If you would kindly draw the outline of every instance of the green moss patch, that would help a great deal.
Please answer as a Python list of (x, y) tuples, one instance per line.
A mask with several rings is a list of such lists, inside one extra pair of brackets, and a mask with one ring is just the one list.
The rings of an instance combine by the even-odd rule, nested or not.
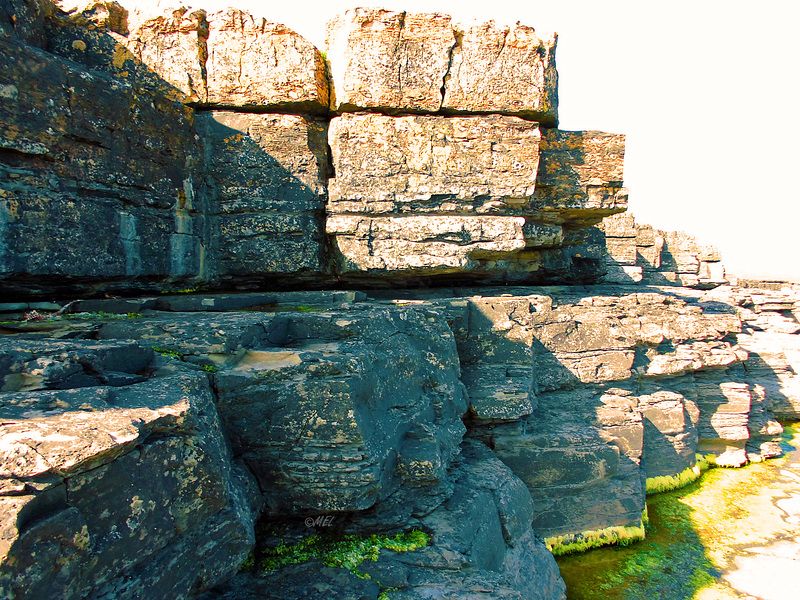
[[(716, 468), (703, 473), (700, 478), (678, 489), (648, 496), (649, 523), (645, 540), (628, 546), (611, 546), (584, 553), (557, 556), (557, 561), (567, 585), (568, 600), (640, 600), (646, 598), (669, 600), (733, 600), (743, 597), (721, 580), (721, 574), (732, 565), (739, 549), (766, 543), (790, 534), (775, 501), (800, 491), (800, 481), (780, 474), (789, 458), (783, 457), (735, 469)], [(800, 433), (789, 425), (784, 435), (785, 442), (800, 448)], [(698, 468), (704, 470), (713, 465), (713, 456), (698, 457)]]
[(646, 494), (659, 493), (679, 489), (697, 480), (703, 472), (698, 464), (692, 467), (689, 467), (679, 474), (674, 476), (660, 476), (646, 479)]
[(546, 546), (555, 556), (585, 551), (591, 549), (614, 544), (624, 546), (645, 538), (644, 518), (640, 526), (615, 526), (602, 529), (560, 536), (549, 537), (544, 540)]
[(273, 570), (283, 565), (301, 563), (316, 558), (328, 566), (345, 568), (363, 578), (369, 577), (358, 571), (357, 567), (366, 560), (376, 561), (382, 549), (398, 552), (414, 551), (429, 544), (430, 536), (421, 530), (415, 529), (405, 533), (400, 533), (393, 536), (377, 534), (367, 536), (345, 535), (318, 535), (306, 538), (298, 543), (290, 546), (282, 545), (265, 551), (266, 557), (258, 563), (260, 569), (266, 571)]

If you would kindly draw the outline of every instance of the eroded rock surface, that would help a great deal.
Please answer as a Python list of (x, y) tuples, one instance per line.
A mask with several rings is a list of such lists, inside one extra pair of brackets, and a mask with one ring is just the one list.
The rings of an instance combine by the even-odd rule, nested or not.
[(230, 578), (255, 543), (253, 527), (259, 505), (252, 476), (232, 461), (205, 375), (180, 375), (119, 388), (97, 387), (56, 391), (2, 393), (3, 426), (2, 555), (0, 587), (8, 597), (33, 599), (43, 597), (80, 598), (110, 594), (123, 598), (187, 598), (192, 590)]
[(221, 111), (198, 114), (198, 129), (203, 132), (207, 147), (207, 180), (213, 191), (209, 218), (213, 249), (207, 259), (214, 278), (222, 281), (257, 282), (278, 273), (291, 274), (294, 282), (313, 278), (318, 282), (324, 280), (327, 270), (322, 223), (327, 179), (328, 157), (324, 123), (297, 115), (251, 114)]
[(549, 126), (557, 124), (557, 76), (555, 68), (555, 35), (549, 34), (540, 38), (530, 26), (499, 27), (492, 22), (477, 25), (462, 25), (453, 22), (450, 16), (437, 13), (418, 14), (357, 7), (328, 22), (327, 51), (331, 68), (334, 92), (331, 108), (337, 111), (376, 109), (386, 111), (490, 113), (515, 114), (540, 121)]
[(178, 6), (170, 13), (152, 17), (135, 24), (131, 30), (114, 38), (142, 66), (173, 86), (182, 101), (200, 105), (226, 107), (268, 107), (294, 111), (301, 110), (311, 113), (325, 113), (329, 94), (325, 63), (319, 51), (309, 42), (284, 25), (267, 21), (235, 8), (209, 13), (202, 9), (193, 10)]

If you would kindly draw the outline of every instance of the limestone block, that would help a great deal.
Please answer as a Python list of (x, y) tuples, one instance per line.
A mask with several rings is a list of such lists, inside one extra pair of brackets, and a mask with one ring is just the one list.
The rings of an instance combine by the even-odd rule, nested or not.
[(27, 391), (49, 389), (66, 389), (106, 385), (120, 386), (142, 382), (145, 378), (138, 374), (145, 370), (153, 359), (152, 348), (129, 342), (109, 342), (77, 343), (65, 341), (35, 340), (17, 340), (13, 339), (0, 346), (0, 392)]
[(651, 246), (646, 246), (636, 245), (636, 263), (641, 266), (644, 270), (658, 270), (661, 266), (661, 251), (663, 247), (663, 239), (657, 238), (658, 243)]
[(633, 215), (626, 213), (619, 213), (604, 218), (598, 226), (605, 234), (607, 238), (637, 238), (634, 244), (638, 244), (638, 231), (636, 225)]
[(457, 117), (450, 118), (426, 116), (390, 117), (372, 114), (346, 115), (331, 120), (329, 135), (335, 178), (330, 181), (329, 210), (334, 213), (447, 212), (464, 211), (477, 213), (518, 214), (528, 207), (533, 196), (539, 162), (539, 130), (537, 124), (514, 117), (499, 116)]
[(181, 598), (225, 580), (235, 572), (255, 544), (253, 527), (259, 503), (252, 504), (255, 484), (246, 472), (233, 467), (206, 376), (181, 375), (119, 388), (98, 387), (53, 391), (7, 393), (3, 397), (3, 493), (0, 497), (0, 547), (3, 559), (0, 565), (0, 587), (6, 595), (22, 599), (56, 597), (70, 600), (106, 594), (118, 597), (164, 597)]
[(455, 34), (457, 42), (452, 51), (451, 63), (444, 79), (443, 109), (467, 112), (495, 112), (520, 115), (531, 118), (551, 127), (557, 125), (557, 75), (555, 63), (556, 34), (547, 34), (539, 37), (532, 27), (519, 24), (513, 27), (499, 26), (491, 22), (469, 26), (457, 25)]
[(589, 131), (571, 132), (548, 128), (541, 138), (541, 154), (534, 206), (541, 211), (565, 211), (567, 219), (588, 225), (598, 222), (603, 216), (622, 211), (627, 207), (627, 191), (623, 186), (624, 135)]
[(636, 228), (636, 246), (653, 246), (659, 244), (658, 240), (661, 239), (660, 245), (663, 245), (663, 237), (659, 231), (655, 229), (650, 225), (637, 223), (635, 226)]
[(326, 48), (333, 82), (331, 108), (336, 111), (372, 108), (413, 110), (431, 112), (438, 111), (442, 103), (442, 86), (449, 67), (451, 51), (456, 42), (450, 16), (436, 13), (414, 14), (369, 8), (354, 8), (331, 20), (327, 26)]
[(704, 280), (711, 282), (723, 283), (726, 281), (725, 276), (725, 269), (721, 262), (708, 262), (702, 261), (698, 271), (698, 276), (701, 281)]
[(646, 376), (652, 376), (675, 375), (707, 368), (724, 367), (746, 361), (748, 356), (747, 352), (737, 347), (733, 347), (727, 342), (715, 341), (717, 342), (695, 342), (691, 344), (684, 344), (678, 345), (674, 353), (653, 355), (647, 367)]
[(698, 380), (698, 395), (697, 404), (701, 412), (698, 425), (699, 439), (704, 440), (722, 440), (726, 442), (741, 442), (743, 447), (743, 443), (749, 439), (748, 421), (752, 398), (749, 384), (725, 381), (721, 383), (712, 376), (707, 375)]
[(234, 278), (238, 281), (294, 273), (319, 274), (324, 272), (322, 219), (327, 168), (327, 148), (324, 125), (304, 117), (292, 115), (253, 114), (213, 111), (198, 115), (198, 126), (208, 144), (209, 174), (216, 193), (211, 205), (212, 223), (216, 240), (213, 258), (217, 275), (224, 280)]
[(144, 338), (183, 357), (176, 366), (184, 368), (207, 365), (217, 369), (214, 376), (220, 414), (234, 451), (255, 474), (270, 511), (281, 515), (366, 509), (395, 492), (432, 485), (445, 475), (464, 433), (462, 418), (467, 408), (454, 339), (446, 324), (430, 308), (357, 305), (349, 309), (308, 311), (306, 307), (288, 307), (279, 312), (169, 313), (131, 323), (112, 323), (101, 329), (101, 339)]
[(532, 339), (530, 323), (530, 316), (539, 302), (546, 299), (538, 296), (506, 297), (483, 296), (449, 302), (439, 302), (436, 307), (442, 307), (456, 339), (462, 371), (462, 379), (467, 390), (471, 411), (477, 419), (512, 420), (532, 413), (536, 406), (536, 397), (534, 391), (534, 368), (531, 350)]
[(128, 24), (129, 11), (116, 1), (96, 0), (57, 0), (53, 3), (67, 14), (70, 22), (82, 27), (95, 28), (114, 32), (123, 35), (128, 35), (129, 31)]
[(641, 474), (643, 427), (641, 414), (638, 410), (635, 397), (617, 394), (615, 389), (601, 395), (586, 389), (539, 394), (539, 406), (536, 412), (519, 423), (496, 426), (482, 431), (499, 457), (527, 486), (534, 501), (535, 511), (533, 526), (537, 534), (545, 538), (602, 529), (611, 525), (640, 526), (644, 500), (643, 480)]
[(714, 262), (718, 262), (722, 260), (721, 254), (718, 248), (711, 245), (698, 245), (698, 259), (703, 262), (713, 263)]
[(626, 238), (606, 237), (606, 250), (609, 258), (614, 264), (623, 265), (635, 265), (637, 257), (637, 248), (633, 242), (633, 238)]
[(666, 390), (657, 390), (637, 397), (644, 421), (643, 461), (647, 478), (678, 475), (695, 464), (695, 454), (698, 442), (697, 423), (699, 419), (699, 410), (694, 402), (678, 393)]
[(0, 259), (0, 278), (16, 278), (27, 291), (45, 283), (50, 290), (117, 279), (120, 287), (137, 285), (137, 279), (187, 278), (200, 275), (206, 222), (197, 192), (202, 152), (191, 119), (191, 110), (145, 88), (138, 89), (55, 56), (20, 45), (6, 45), (0, 55), (0, 68), (15, 91), (10, 100), (0, 103), (0, 146), (8, 151), (0, 162), (0, 232), (6, 251)]
[(561, 238), (561, 227), (528, 224), (524, 217), (475, 216), (440, 216), (367, 217), (356, 215), (332, 215), (326, 222), (326, 232), (334, 236), (336, 247), (342, 256), (339, 267), (342, 273), (377, 271), (381, 272), (402, 271), (443, 273), (476, 270), (480, 268), (478, 259), (510, 256), (527, 248), (557, 245)]
[(324, 59), (314, 46), (286, 26), (254, 17), (248, 13), (232, 8), (209, 14), (202, 10), (190, 11), (184, 7), (171, 13), (146, 20), (127, 36), (119, 39), (135, 57), (182, 93), (185, 101), (202, 105), (250, 107), (294, 108), (317, 113), (325, 112), (328, 102), (328, 86)]
[(698, 246), (694, 238), (683, 232), (667, 232), (665, 235), (665, 245), (662, 254), (662, 265), (665, 270), (675, 271), (680, 274), (696, 275), (699, 269), (700, 263)]

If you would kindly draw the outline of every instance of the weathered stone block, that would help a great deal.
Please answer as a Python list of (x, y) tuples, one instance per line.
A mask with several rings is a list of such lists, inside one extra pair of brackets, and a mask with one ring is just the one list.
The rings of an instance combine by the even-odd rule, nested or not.
[(645, 246), (637, 245), (636, 250), (636, 263), (646, 270), (655, 270), (661, 268), (661, 252), (663, 245), (663, 241), (659, 237), (658, 239), (661, 243), (657, 243), (651, 246)]
[(374, 217), (354, 215), (332, 215), (326, 222), (327, 233), (334, 236), (336, 247), (341, 254), (338, 270), (343, 274), (373, 271), (383, 273), (397, 271), (421, 274), (442, 274), (482, 270), (479, 260), (508, 257), (529, 247), (554, 246), (560, 241), (561, 227), (527, 224), (525, 217), (495, 216), (424, 216)]
[(602, 394), (586, 389), (567, 392), (540, 393), (538, 407), (534, 414), (516, 423), (495, 426), (480, 430), (500, 458), (526, 485), (531, 493), (536, 511), (532, 522), (538, 536), (547, 537), (597, 530), (614, 525), (639, 526), (644, 505), (644, 482), (641, 470), (643, 439), (642, 418), (634, 397), (616, 394), (614, 389)]
[[(604, 233), (607, 238), (637, 238), (638, 233), (635, 221), (633, 215), (626, 213), (619, 213), (604, 218), (598, 226)], [(638, 239), (631, 244), (638, 244)]]
[(445, 117), (421, 116), (391, 117), (372, 114), (346, 115), (331, 120), (329, 132), (335, 178), (330, 181), (329, 210), (334, 213), (465, 212), (500, 214), (524, 214), (533, 196), (539, 162), (539, 125), (518, 118), (501, 116)]
[(209, 14), (202, 10), (190, 11), (184, 7), (170, 13), (146, 20), (126, 37), (121, 36), (117, 39), (128, 48), (134, 57), (176, 88), (183, 96), (184, 101), (202, 105), (299, 109), (313, 113), (324, 113), (328, 104), (328, 85), (324, 60), (318, 50), (309, 42), (284, 25), (269, 22), (233, 8)]
[(8, 393), (3, 396), (4, 495), (0, 495), (2, 525), (0, 587), (7, 596), (21, 599), (51, 597), (70, 599), (107, 595), (123, 598), (186, 598), (199, 589), (214, 585), (233, 574), (252, 548), (256, 505), (251, 504), (254, 482), (242, 471), (234, 470), (205, 375), (185, 375), (118, 388), (97, 387), (74, 390)]
[(556, 34), (549, 34), (539, 37), (532, 27), (521, 25), (500, 27), (491, 22), (468, 27), (457, 25), (455, 33), (457, 42), (452, 51), (452, 59), (443, 83), (444, 94), (442, 109), (469, 112), (495, 112), (525, 116), (551, 127), (557, 125), (557, 75), (555, 62)]
[(0, 277), (26, 290), (45, 284), (51, 289), (83, 281), (110, 281), (127, 278), (121, 285), (136, 286), (136, 281), (172, 277), (187, 278), (201, 274), (205, 221), (196, 192), (202, 151), (197, 142), (189, 110), (145, 89), (137, 89), (99, 73), (80, 69), (78, 65), (34, 49), (1, 40), (0, 67), (16, 92), (0, 105), (0, 146), (6, 150), (0, 162), (0, 257)]
[(212, 258), (217, 276), (224, 280), (262, 279), (276, 274), (323, 273), (328, 267), (324, 264), (322, 223), (327, 165), (327, 149), (324, 124), (300, 116), (248, 114), (215, 111), (198, 116), (199, 127), (208, 143), (208, 176), (215, 192), (211, 205), (214, 246)]
[(153, 349), (129, 342), (111, 342), (77, 343), (65, 341), (15, 340), (11, 338), (0, 343), (0, 392), (27, 391), (49, 389), (65, 389), (106, 385), (118, 386), (138, 383), (145, 380), (140, 374), (148, 367), (153, 357)]
[(607, 237), (606, 242), (606, 250), (609, 258), (614, 264), (621, 265), (636, 265), (637, 253), (637, 248), (633, 242), (633, 238), (621, 238)]
[(610, 214), (623, 211), (627, 206), (627, 191), (623, 186), (624, 135), (603, 133), (594, 131), (572, 132), (550, 129), (543, 134), (541, 141), (541, 155), (534, 207), (544, 212), (563, 212), (565, 219), (588, 225), (598, 222), (601, 218)]
[(157, 339), (159, 347), (182, 356), (175, 368), (198, 368), (202, 364), (218, 369), (214, 376), (220, 414), (234, 450), (256, 475), (269, 509), (283, 515), (297, 512), (366, 509), (400, 489), (427, 486), (444, 476), (464, 433), (462, 418), (467, 409), (453, 336), (435, 312), (425, 308), (360, 305), (346, 310), (303, 311), (301, 306), (270, 313), (176, 314), (105, 325), (99, 334), (102, 339), (131, 338)]
[(493, 22), (467, 27), (453, 24), (450, 16), (436, 13), (416, 14), (375, 9), (358, 8), (348, 11), (329, 22), (326, 42), (334, 86), (332, 109), (339, 111), (366, 109), (465, 112), (514, 114), (537, 120), (549, 126), (557, 125), (557, 76), (555, 64), (556, 37), (553, 33), (540, 38), (532, 28), (519, 24), (513, 28), (496, 26)]
[(369, 108), (414, 110), (432, 112), (438, 111), (442, 104), (442, 85), (449, 68), (450, 53), (456, 42), (450, 16), (436, 13), (414, 14), (369, 8), (354, 8), (328, 22), (326, 45), (333, 84), (331, 108), (337, 111)]
[(680, 394), (666, 390), (658, 390), (638, 397), (639, 406), (644, 420), (643, 462), (647, 478), (662, 477), (666, 476), (673, 477), (694, 466), (698, 440), (697, 424), (700, 412), (696, 404)]

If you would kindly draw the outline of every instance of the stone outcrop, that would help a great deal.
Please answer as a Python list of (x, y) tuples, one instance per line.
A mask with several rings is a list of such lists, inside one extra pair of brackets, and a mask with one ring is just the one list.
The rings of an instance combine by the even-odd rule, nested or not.
[(399, 307), (380, 309), (361, 305), (353, 310), (241, 314), (176, 314), (104, 324), (96, 333), (100, 339), (154, 340), (161, 352), (182, 357), (162, 368), (218, 368), (213, 380), (219, 408), (234, 451), (255, 473), (269, 511), (283, 515), (313, 511), (347, 511), (367, 509), (400, 486), (428, 486), (442, 479), (463, 435), (462, 418), (466, 405), (458, 375), (458, 361), (452, 336), (446, 326), (431, 313)]
[(248, 13), (232, 8), (212, 13), (178, 7), (172, 13), (147, 19), (125, 35), (115, 35), (115, 40), (130, 53), (133, 59), (175, 88), (182, 96), (181, 100), (200, 106), (289, 109), (311, 113), (324, 113), (327, 107), (329, 90), (324, 59), (318, 50), (309, 42), (284, 25), (256, 18)]
[(328, 161), (324, 124), (301, 115), (271, 114), (249, 114), (224, 111), (212, 111), (197, 115), (198, 127), (206, 141), (207, 173), (206, 181), (213, 194), (209, 209), (211, 250), (206, 258), (211, 277), (222, 282), (258, 282), (277, 273), (292, 274), (295, 281), (306, 279), (324, 280), (327, 270), (322, 225)]
[(437, 13), (418, 14), (356, 7), (337, 17), (328, 24), (327, 53), (331, 66), (334, 93), (331, 107), (337, 111), (379, 109), (384, 111), (494, 113), (524, 116), (554, 127), (557, 121), (557, 75), (555, 67), (556, 36), (551, 33), (540, 39), (533, 28), (517, 24), (514, 28), (498, 26), (493, 22), (470, 26), (454, 23), (450, 16)]
[(666, 232), (636, 223), (632, 215), (620, 213), (606, 218), (596, 226), (602, 233), (605, 243), (598, 251), (607, 273), (600, 279), (606, 283), (630, 284), (640, 282), (647, 285), (691, 287), (701, 289), (710, 289), (727, 282), (724, 268), (719, 251), (713, 246), (701, 245), (692, 237), (683, 232)]
[[(558, 131), (554, 36), (538, 36), (529, 26), (459, 25), (446, 15), (354, 9), (330, 24), (328, 58), (288, 29), (233, 9), (214, 13), (182, 7), (158, 17), (129, 12), (114, 2), (51, 4), (45, 0), (9, 0), (0, 6), (0, 493), (0, 596), (17, 598), (158, 598), (202, 600), (317, 597), (421, 600), (430, 597), (564, 600), (564, 586), (551, 554), (644, 536), (645, 493), (674, 487), (699, 476), (697, 453), (721, 466), (735, 466), (781, 454), (779, 417), (796, 420), (800, 414), (799, 288), (751, 282), (728, 286), (718, 252), (685, 235), (635, 224), (622, 183), (624, 136), (592, 131)], [(362, 565), (262, 562), (310, 540), (412, 531), (424, 531), (428, 544), (406, 552), (373, 548)]]
[(400, 117), (361, 114), (340, 116), (331, 122), (329, 135), (335, 178), (330, 180), (326, 231), (332, 235), (339, 257), (335, 267), (343, 279), (408, 281), (412, 277), (460, 276), (485, 281), (523, 281), (538, 277), (546, 279), (543, 250), (565, 246), (565, 229), (575, 229), (626, 206), (626, 196), (621, 184), (623, 137), (604, 134), (545, 134), (547, 148), (540, 150), (541, 134), (536, 124), (514, 117), (495, 116), (445, 117), (416, 116)]
[(254, 523), (259, 507), (252, 475), (233, 462), (221, 428), (206, 376), (179, 375), (121, 387), (100, 386), (48, 391), (9, 392), (2, 395), (3, 413), (2, 540), (0, 587), (4, 596), (23, 599), (45, 597), (78, 598), (108, 594), (123, 598), (186, 598), (193, 588), (223, 581), (235, 572), (254, 544)]
[[(3, 145), (11, 154), (3, 162), (0, 276), (6, 288), (19, 297), (57, 287), (74, 294), (202, 287), (251, 289), (268, 281), (283, 288), (316, 288), (341, 282), (383, 286), (444, 284), (460, 279), (491, 283), (591, 282), (601, 274), (598, 261), (572, 251), (584, 229), (627, 206), (622, 183), (623, 136), (593, 132), (563, 132), (549, 128), (556, 124), (555, 36), (538, 37), (530, 27), (460, 26), (444, 15), (354, 9), (331, 24), (328, 64), (317, 49), (288, 29), (233, 9), (213, 13), (183, 7), (159, 16), (133, 15), (115, 3), (62, 4), (66, 13), (46, 3), (31, 6), (19, 0), (20, 24), (4, 38), (7, 82), (3, 84)], [(78, 265), (69, 260), (92, 240), (103, 253)], [(341, 114), (330, 123), (331, 158), (326, 143), (330, 105)], [(50, 98), (58, 109), (37, 115), (35, 107)], [(24, 29), (24, 19), (41, 25), (40, 34)], [(346, 114), (364, 108), (388, 114)], [(45, 251), (44, 240), (62, 240)]]
[(203, 153), (196, 139), (190, 110), (146, 89), (137, 89), (100, 72), (95, 72), (9, 39), (0, 39), (4, 92), (0, 104), (0, 239), (0, 273), (8, 294), (36, 279), (51, 289), (65, 289), (73, 283), (121, 280), (118, 287), (141, 287), (151, 280), (182, 279), (200, 274), (204, 242), (200, 233), (204, 227), (201, 199), (196, 195)]
[[(609, 287), (590, 297), (580, 288), (517, 288), (408, 292), (398, 301), (395, 292), (367, 295), (337, 292), (168, 297), (136, 300), (98, 300), (70, 304), (58, 319), (20, 321), (2, 325), (7, 335), (1, 359), (5, 405), (9, 407), (4, 434), (23, 443), (32, 427), (70, 467), (44, 457), (61, 478), (52, 483), (46, 471), (9, 473), (7, 498), (48, 486), (87, 468), (106, 486), (133, 452), (145, 452), (151, 431), (165, 432), (159, 420), (176, 409), (164, 399), (190, 382), (214, 401), (215, 431), (194, 428), (192, 447), (229, 443), (235, 460), (223, 452), (230, 473), (253, 473), (221, 480), (228, 493), (220, 509), (240, 550), (224, 564), (213, 563), (220, 579), (204, 579), (203, 589), (230, 575), (251, 548), (253, 509), (295, 537), (304, 519), (329, 516), (350, 532), (419, 527), (433, 535), (430, 547), (404, 555), (387, 555), (370, 569), (399, 578), (403, 597), (422, 598), (434, 587), (468, 595), (484, 584), (515, 597), (555, 598), (562, 593), (552, 561), (536, 534), (557, 552), (575, 542), (641, 536), (647, 482), (695, 470), (695, 452), (715, 453), (719, 464), (733, 465), (775, 455), (780, 427), (772, 416), (773, 396), (748, 368), (749, 355), (734, 343), (733, 336), (744, 336), (736, 305), (723, 300), (721, 289), (682, 298)], [(237, 598), (275, 587), (290, 589), (296, 572), (289, 566), (259, 577), (244, 573), (206, 598)], [(162, 560), (160, 552), (140, 551), (140, 563), (120, 570), (136, 589), (162, 590), (165, 584), (143, 577), (148, 561)], [(67, 431), (73, 422), (96, 433), (97, 426), (131, 428), (109, 433), (108, 443), (78, 433), (64, 456), (64, 440), (47, 432)], [(174, 561), (198, 560), (180, 538), (174, 541)], [(167, 589), (178, 598), (193, 586), (184, 579)], [(77, 320), (68, 313), (85, 307), (104, 312)], [(105, 413), (110, 405), (121, 411), (111, 421)], [(113, 520), (97, 527), (97, 536), (115, 525)], [(172, 502), (197, 492), (189, 485)], [(111, 310), (123, 311), (123, 318), (102, 317)], [(130, 318), (130, 309), (144, 310), (144, 317)], [(125, 399), (145, 394), (149, 403)], [(57, 575), (37, 574), (47, 583)]]

